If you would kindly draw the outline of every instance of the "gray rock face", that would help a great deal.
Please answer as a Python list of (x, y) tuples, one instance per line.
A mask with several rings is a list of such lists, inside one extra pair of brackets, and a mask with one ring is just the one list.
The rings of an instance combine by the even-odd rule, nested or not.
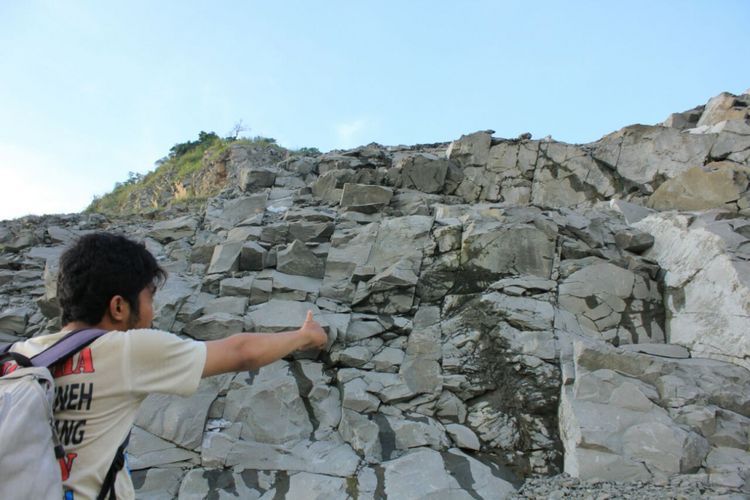
[(242, 244), (240, 255), (239, 269), (242, 271), (261, 271), (265, 266), (268, 253), (266, 249), (257, 243), (252, 241), (249, 241)]
[(565, 472), (583, 479), (630, 480), (699, 472), (709, 463), (709, 454), (714, 453), (716, 468), (732, 468), (739, 460), (730, 454), (718, 455), (718, 450), (728, 446), (744, 453), (748, 437), (746, 433), (736, 431), (747, 418), (750, 409), (747, 390), (750, 385), (750, 372), (743, 368), (723, 362), (704, 359), (669, 359), (627, 352), (589, 343), (577, 342), (575, 346), (575, 381), (563, 389), (560, 410), (560, 424), (565, 452)]
[(450, 159), (458, 162), (465, 167), (477, 166), (486, 164), (488, 159), (491, 141), (491, 132), (487, 131), (483, 131), (463, 136), (456, 141), (452, 142), (445, 155)]
[(245, 313), (248, 303), (247, 297), (239, 297), (230, 296), (226, 297), (221, 297), (208, 301), (203, 308), (203, 313), (207, 315), (218, 313), (224, 313), (232, 315), (241, 316)]
[(462, 238), (461, 259), (463, 270), (461, 277), (467, 289), (483, 288), (499, 277), (517, 274), (529, 274), (549, 279), (551, 273), (555, 247), (555, 237), (531, 225), (508, 225), (496, 222), (471, 223), (465, 230)]
[(296, 301), (272, 299), (249, 312), (245, 318), (246, 323), (251, 331), (272, 332), (287, 331), (297, 329), (303, 322), (306, 316), (308, 310), (313, 311), (314, 316), (322, 325), (327, 326), (320, 316), (320, 311), (316, 305)]
[(0, 315), (0, 332), (9, 334), (22, 335), (25, 333), (29, 314), (29, 310), (21, 308), (17, 309), (4, 310)]
[(638, 184), (652, 184), (658, 174), (671, 178), (696, 165), (701, 165), (708, 156), (715, 137), (685, 134), (673, 129), (635, 125), (623, 129), (602, 139), (594, 150), (594, 157), (614, 167), (623, 178)]
[(648, 233), (644, 233), (632, 230), (622, 230), (615, 234), (615, 241), (618, 247), (624, 250), (639, 254), (652, 247), (654, 242), (654, 237)]
[(289, 224), (289, 233), (292, 238), (304, 242), (323, 242), (328, 241), (332, 234), (335, 226), (329, 222), (316, 222), (300, 221), (298, 222), (293, 222)]
[[(281, 444), (309, 437), (313, 433), (313, 428), (300, 395), (297, 383), (285, 364), (281, 362), (261, 368), (257, 376), (253, 377), (250, 383), (236, 388), (231, 388), (227, 394), (223, 418), (230, 421), (242, 423), (241, 438), (247, 441), (272, 444)], [(284, 421), (279, 420), (278, 415), (285, 415)]]
[[(48, 318), (57, 318), (60, 314), (59, 305), (57, 299), (57, 277), (59, 270), (59, 264), (58, 259), (48, 259), (45, 265), (42, 277), (44, 284), (44, 294), (36, 301), (42, 314)], [(14, 273), (7, 273), (7, 282), (11, 281)], [(0, 278), (0, 282), (3, 282), (2, 278)]]
[(393, 195), (393, 190), (380, 186), (346, 183), (343, 188), (340, 203), (343, 210), (352, 210), (367, 213), (372, 213), (377, 211), (388, 205)]
[(216, 274), (227, 273), (239, 270), (240, 262), (240, 257), (243, 247), (242, 242), (229, 242), (215, 247), (212, 255), (208, 270), (208, 274)]
[(419, 155), (405, 158), (400, 165), (401, 169), (402, 183), (403, 187), (417, 190), (426, 193), (438, 193), (444, 188), (448, 171), (451, 164), (445, 160), (435, 159)]
[(206, 214), (206, 218), (209, 228), (213, 230), (222, 229), (229, 229), (262, 213), (265, 209), (268, 198), (268, 194), (264, 192), (251, 196), (227, 200), (215, 199), (211, 201), (207, 207)]
[(353, 302), (359, 310), (390, 314), (408, 312), (413, 304), (415, 287), (425, 248), (429, 240), (429, 231), (432, 225), (432, 218), (423, 216), (406, 216), (368, 225), (358, 237), (347, 240), (342, 230), (342, 238), (331, 247), (326, 264), (326, 272), (321, 290), (321, 296), (339, 300), (348, 300)]
[(664, 342), (663, 317), (660, 292), (656, 283), (642, 276), (608, 263), (600, 263), (587, 266), (573, 273), (561, 282), (558, 290), (560, 306), (575, 315), (585, 333), (618, 344)]
[(555, 462), (560, 459), (555, 443), (557, 422), (555, 414), (560, 373), (557, 363), (556, 340), (553, 332), (554, 310), (547, 301), (489, 293), (466, 302), (455, 296), (456, 303), (446, 306), (441, 327), (446, 336), (442, 348), (443, 386), (464, 401), (472, 400), (472, 405), (466, 409), (468, 426), (478, 435), (483, 449), (525, 457), (525, 466), (541, 472), (553, 470)]
[(539, 155), (536, 166), (536, 170), (532, 187), (532, 202), (538, 205), (558, 207), (581, 205), (592, 200), (610, 198), (616, 191), (616, 177), (607, 169), (602, 167), (590, 153), (580, 147), (557, 143), (542, 143), (539, 147)]
[(442, 338), (442, 332), (440, 326), (440, 309), (436, 307), (422, 307), (417, 311), (414, 321), (414, 329), (408, 340), (404, 358), (401, 364), (400, 372), (407, 386), (416, 393), (424, 393), (436, 395), (440, 394), (442, 390), (442, 370), (440, 363), (442, 356), (441, 342)]
[(177, 319), (178, 314), (186, 303), (197, 291), (199, 284), (195, 279), (179, 276), (170, 277), (162, 288), (158, 290), (154, 298), (154, 327), (169, 331), (174, 329)]
[(515, 492), (515, 488), (508, 482), (495, 476), (490, 468), (457, 450), (442, 454), (432, 450), (419, 450), (383, 465), (385, 480), (385, 495), (407, 499), (432, 498), (455, 498), (459, 499), (482, 498), (506, 498)]
[(314, 278), (323, 278), (324, 274), (324, 261), (313, 253), (305, 244), (297, 239), (286, 248), (278, 253), (277, 258), (277, 269), (282, 272), (288, 274), (306, 276)]
[[(511, 140), (493, 137), (491, 130), (469, 134), (449, 144), (386, 147), (374, 144), (346, 151), (300, 156), (278, 148), (236, 143), (211, 165), (214, 182), (226, 177), (222, 192), (193, 214), (180, 206), (150, 213), (146, 220), (80, 215), (32, 217), (0, 223), (0, 338), (9, 341), (58, 330), (57, 261), (64, 246), (92, 230), (113, 230), (143, 241), (171, 277), (155, 298), (154, 326), (207, 341), (242, 331), (277, 332), (298, 329), (309, 309), (330, 334), (326, 352), (297, 353), (263, 370), (203, 382), (197, 394), (187, 399), (151, 395), (142, 408), (132, 445), (133, 480), (140, 496), (152, 498), (502, 498), (513, 495), (517, 482), (504, 466), (520, 476), (570, 473), (545, 480), (527, 480), (522, 495), (552, 497), (584, 490), (592, 496), (744, 495), (750, 492), (748, 345), (750, 228), (748, 96), (721, 95), (702, 106), (674, 115), (658, 126), (630, 126), (590, 144), (572, 145), (522, 134)], [(591, 484), (585, 478), (619, 482)]]
[(457, 447), (463, 449), (467, 449), (475, 451), (479, 450), (481, 445), (479, 440), (475, 433), (469, 428), (463, 425), (457, 424), (449, 424), (445, 426), (448, 434)]
[(726, 208), (735, 211), (745, 207), (747, 201), (741, 201), (748, 188), (750, 168), (730, 161), (708, 163), (705, 167), (696, 166), (664, 182), (649, 198), (648, 205), (658, 210), (702, 210), (714, 208)]
[[(161, 438), (136, 426), (133, 429), (128, 447), (128, 462), (130, 470), (140, 470), (174, 464), (194, 464), (199, 463), (199, 454), (195, 452), (179, 446), (172, 442)], [(202, 429), (198, 429), (201, 434)]]
[(213, 312), (215, 313), (206, 314), (190, 322), (184, 329), (185, 333), (196, 339), (203, 340), (214, 340), (224, 338), (244, 330), (244, 322), (241, 316), (236, 315), (225, 312)]
[(155, 239), (161, 243), (168, 243), (169, 241), (178, 240), (182, 238), (188, 238), (194, 235), (198, 226), (198, 221), (196, 217), (190, 216), (185, 216), (174, 219), (157, 222), (147, 236)]
[(723, 92), (708, 101), (702, 114), (696, 125), (697, 127), (709, 125), (714, 125), (723, 121), (732, 120), (747, 120), (750, 116), (748, 109), (748, 105), (750, 105), (750, 100), (747, 93), (741, 96), (736, 96), (727, 92)]
[(648, 217), (637, 223), (637, 228), (655, 235), (655, 245), (645, 255), (657, 261), (667, 272), (664, 279), (669, 320), (666, 326), (668, 341), (687, 347), (697, 356), (726, 360), (749, 368), (750, 338), (747, 334), (747, 316), (750, 312), (750, 268), (747, 264), (747, 253), (750, 230), (744, 229), (748, 222), (741, 219), (722, 220), (715, 213), (694, 221), (691, 216), (665, 213)]
[(263, 188), (268, 188), (273, 186), (276, 179), (277, 173), (274, 169), (254, 167), (244, 167), (240, 169), (238, 176), (238, 182), (239, 188), (243, 191), (254, 191)]
[(241, 278), (226, 278), (220, 281), (219, 286), (219, 295), (224, 296), (240, 296), (251, 297), (253, 292), (253, 287), (255, 284), (255, 277), (252, 275)]
[(146, 398), (139, 411), (136, 421), (137, 425), (152, 434), (188, 450), (193, 450), (199, 447), (202, 441), (205, 423), (210, 406), (229, 379), (228, 374), (202, 380), (197, 392), (192, 396), (185, 398), (160, 394), (153, 394)]
[[(354, 475), (358, 461), (357, 456), (348, 445), (331, 441), (299, 441), (283, 445), (276, 445), (235, 439), (222, 433), (208, 435), (208, 442), (204, 442), (203, 451), (203, 461), (215, 463), (220, 466), (235, 467), (239, 469), (286, 471), (295, 472), (299, 471), (341, 477)], [(215, 458), (214, 453), (220, 453)]]

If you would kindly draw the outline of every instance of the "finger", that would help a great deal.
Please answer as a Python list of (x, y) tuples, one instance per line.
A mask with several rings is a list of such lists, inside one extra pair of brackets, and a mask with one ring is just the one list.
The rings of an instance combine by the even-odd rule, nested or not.
[(307, 313), (306, 317), (305, 322), (309, 322), (313, 321), (313, 314), (311, 310), (308, 310)]

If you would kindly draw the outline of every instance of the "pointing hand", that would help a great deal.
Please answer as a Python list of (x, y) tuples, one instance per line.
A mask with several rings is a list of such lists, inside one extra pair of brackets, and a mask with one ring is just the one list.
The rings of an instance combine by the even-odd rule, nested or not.
[(312, 311), (308, 310), (306, 318), (303, 324), (299, 330), (307, 339), (307, 345), (303, 348), (308, 349), (320, 349), (324, 347), (328, 341), (328, 337), (326, 333), (319, 323), (313, 319), (313, 315)]

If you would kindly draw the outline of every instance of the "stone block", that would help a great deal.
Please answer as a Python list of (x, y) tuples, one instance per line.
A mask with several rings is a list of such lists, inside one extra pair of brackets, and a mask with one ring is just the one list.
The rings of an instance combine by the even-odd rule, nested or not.
[(215, 274), (228, 273), (239, 270), (240, 262), (240, 257), (243, 246), (243, 242), (231, 242), (223, 244), (217, 245), (214, 249), (208, 269), (208, 274)]
[(340, 203), (342, 210), (349, 210), (367, 213), (371, 213), (378, 212), (389, 204), (393, 196), (393, 192), (390, 188), (374, 185), (370, 185), (346, 183), (343, 188)]
[(298, 240), (294, 240), (287, 248), (278, 252), (277, 257), (277, 267), (278, 271), (288, 274), (306, 276), (314, 278), (323, 278), (325, 274), (325, 261), (314, 254), (305, 244)]

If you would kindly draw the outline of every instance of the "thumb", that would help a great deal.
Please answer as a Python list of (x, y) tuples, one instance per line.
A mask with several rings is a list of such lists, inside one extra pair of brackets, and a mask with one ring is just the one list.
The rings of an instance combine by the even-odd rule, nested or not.
[(313, 320), (313, 314), (311, 310), (308, 310), (307, 313), (305, 321), (306, 323), (308, 322), (312, 322)]

